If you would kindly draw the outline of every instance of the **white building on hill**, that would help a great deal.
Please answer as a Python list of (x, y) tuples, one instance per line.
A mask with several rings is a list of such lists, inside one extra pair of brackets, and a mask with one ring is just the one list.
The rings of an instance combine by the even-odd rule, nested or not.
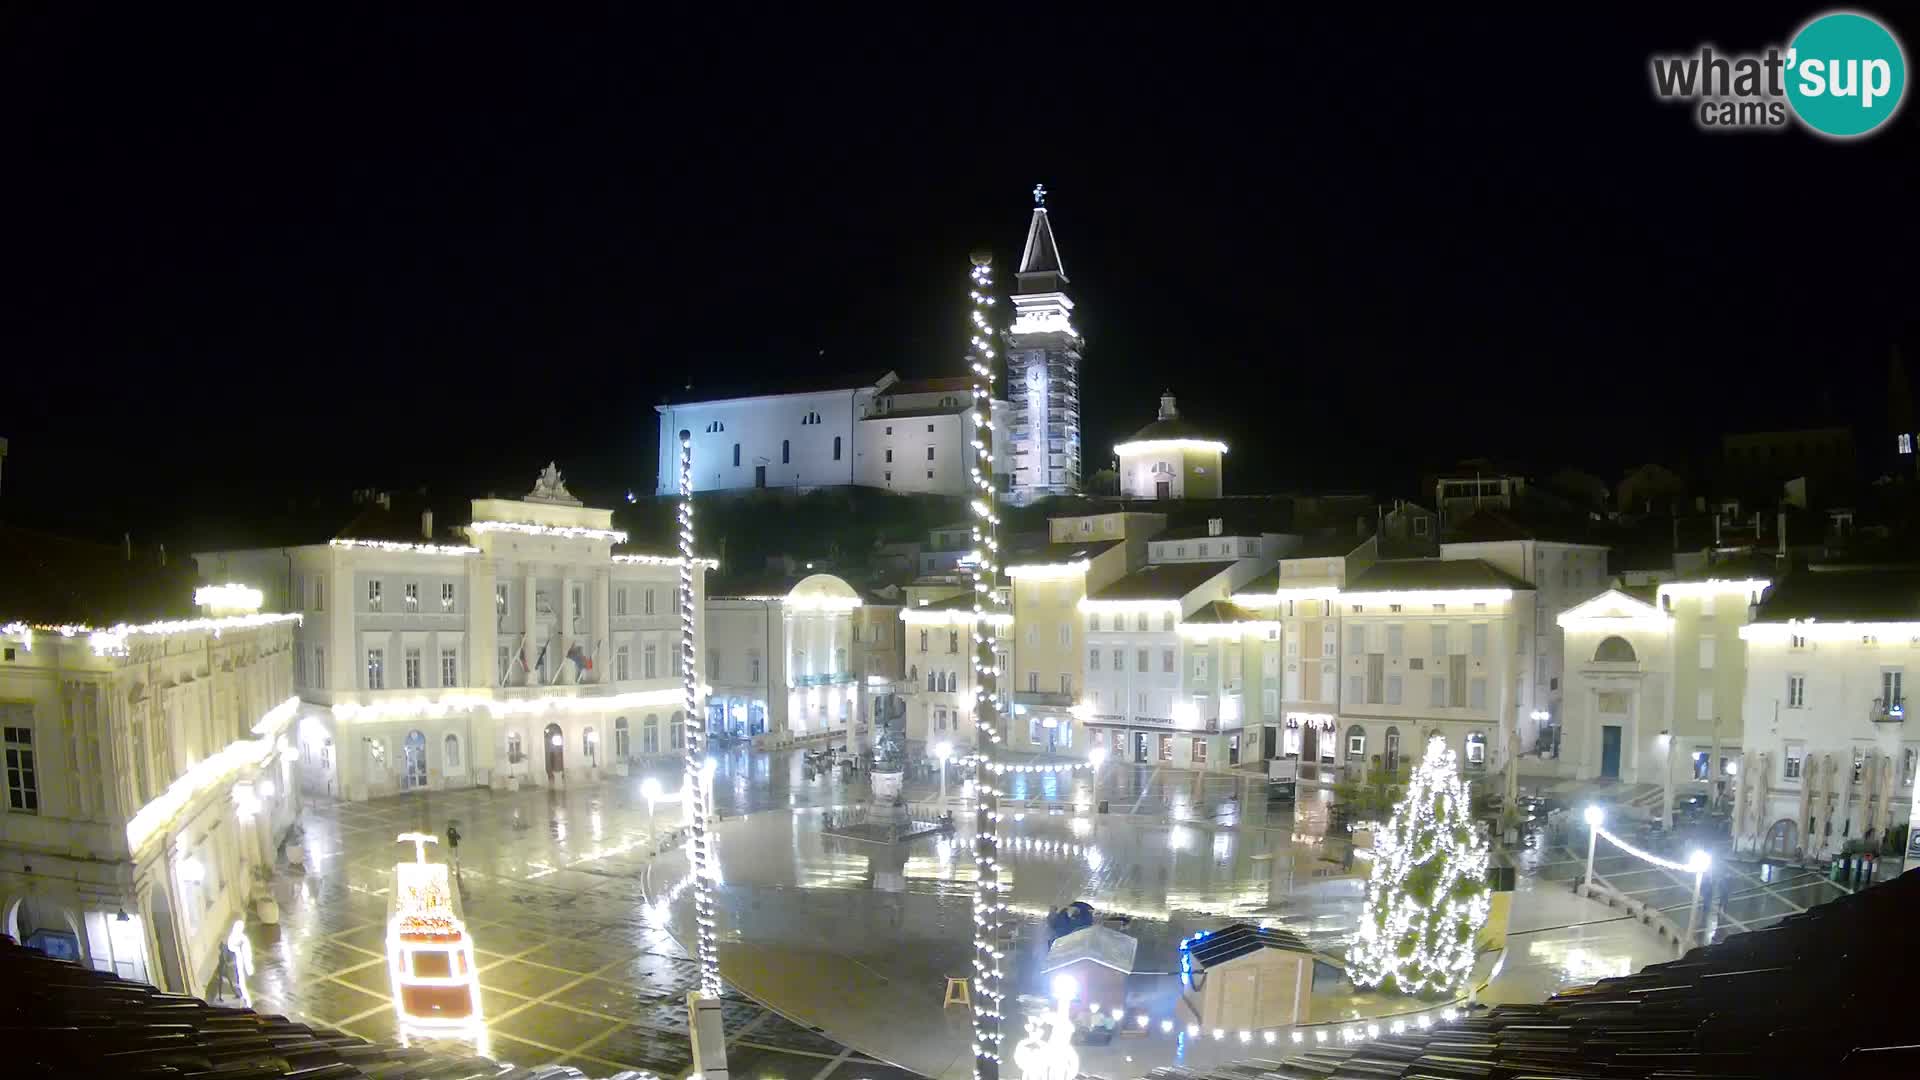
[[(970, 379), (962, 377), (905, 381), (890, 372), (802, 380), (762, 393), (687, 401), (659, 406), (658, 495), (677, 495), (681, 430), (690, 432), (695, 491), (772, 489), (807, 490), (828, 487), (862, 486), (904, 494), (969, 495), (976, 424)], [(995, 401), (992, 416), (997, 440), (1006, 438), (1007, 404)]]

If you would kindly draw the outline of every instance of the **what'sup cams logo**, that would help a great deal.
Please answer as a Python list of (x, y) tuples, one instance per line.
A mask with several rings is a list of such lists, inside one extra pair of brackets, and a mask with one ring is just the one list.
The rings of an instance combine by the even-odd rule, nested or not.
[(1653, 89), (1658, 99), (1688, 102), (1697, 126), (1706, 130), (1779, 130), (1795, 119), (1816, 134), (1840, 139), (1868, 135), (1883, 127), (1898, 111), (1904, 97), (1906, 65), (1900, 42), (1884, 24), (1870, 16), (1854, 12), (1832, 12), (1815, 17), (1799, 29), (1787, 47), (1769, 46), (1757, 53), (1727, 54), (1705, 45), (1693, 53), (1652, 56), (1649, 63)]

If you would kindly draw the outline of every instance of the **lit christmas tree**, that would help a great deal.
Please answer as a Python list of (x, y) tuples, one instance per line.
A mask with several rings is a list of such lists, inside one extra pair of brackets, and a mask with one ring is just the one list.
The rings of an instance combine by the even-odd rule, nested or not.
[(1488, 848), (1472, 827), (1469, 790), (1459, 773), (1455, 756), (1442, 736), (1430, 739), (1425, 755), (1385, 830), (1375, 837), (1373, 866), (1358, 934), (1348, 956), (1349, 975), (1357, 985), (1396, 989), (1408, 994), (1457, 993), (1464, 989), (1473, 965), (1475, 936), (1489, 915)]

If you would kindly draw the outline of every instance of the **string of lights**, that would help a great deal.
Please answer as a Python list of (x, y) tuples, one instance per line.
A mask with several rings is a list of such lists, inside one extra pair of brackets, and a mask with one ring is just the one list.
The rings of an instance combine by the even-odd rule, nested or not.
[(999, 558), (991, 415), (994, 384), (994, 337), (988, 313), (994, 303), (990, 252), (972, 255), (970, 356), (976, 458), (970, 476), (978, 494), (970, 503), (975, 517), (970, 558), (973, 593), (975, 668), (974, 713), (979, 751), (968, 759), (976, 765), (976, 798), (973, 988), (972, 992), (974, 1080), (999, 1080), (1002, 1058), (1003, 978), (1000, 930), (1007, 908), (1000, 879), (997, 776), (1004, 770), (997, 764), (995, 748), (1002, 742), (997, 639), (1000, 626), (1005, 625), (1004, 599), (998, 587)]
[(1350, 976), (1358, 986), (1391, 986), (1406, 994), (1460, 991), (1472, 973), (1476, 935), (1488, 918), (1490, 902), (1486, 878), (1488, 847), (1472, 825), (1469, 791), (1458, 769), (1455, 755), (1442, 736), (1434, 735), (1386, 829), (1375, 837), (1374, 858), (1358, 933), (1348, 956)]
[(684, 708), (687, 717), (684, 790), (693, 794), (691, 838), (697, 932), (697, 949), (702, 994), (717, 998), (722, 992), (716, 937), (716, 913), (711, 884), (715, 877), (714, 857), (707, 821), (711, 806), (711, 772), (706, 766), (705, 753), (706, 737), (699, 704), (695, 634), (693, 489), (690, 430), (680, 431), (680, 504), (679, 509), (681, 640), (681, 668)]

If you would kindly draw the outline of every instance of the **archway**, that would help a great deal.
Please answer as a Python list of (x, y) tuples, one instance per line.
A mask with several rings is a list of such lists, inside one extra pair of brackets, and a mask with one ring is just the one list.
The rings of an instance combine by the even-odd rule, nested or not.
[(1615, 635), (1603, 639), (1599, 644), (1594, 655), (1594, 662), (1631, 663), (1637, 662), (1637, 656), (1631, 644), (1622, 637)]
[(14, 902), (6, 913), (4, 928), (20, 944), (40, 951), (51, 957), (83, 963), (78, 922), (65, 907), (39, 895), (29, 895)]
[(544, 728), (542, 741), (545, 753), (545, 766), (547, 774), (551, 776), (564, 773), (564, 738), (562, 730), (558, 724), (550, 723)]
[(1790, 857), (1798, 848), (1798, 826), (1794, 820), (1784, 818), (1775, 822), (1768, 832), (1764, 844), (1762, 854), (1772, 857)]
[(424, 733), (416, 729), (408, 732), (404, 739), (403, 746), (404, 767), (402, 781), (402, 790), (413, 790), (425, 787), (427, 782), (426, 745)]

